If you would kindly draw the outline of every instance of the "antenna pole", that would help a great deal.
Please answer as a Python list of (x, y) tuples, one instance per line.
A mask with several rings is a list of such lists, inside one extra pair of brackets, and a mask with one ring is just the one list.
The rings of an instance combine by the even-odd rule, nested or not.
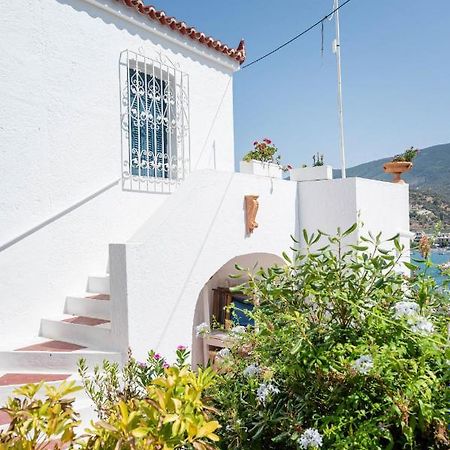
[[(337, 68), (338, 88), (338, 108), (339, 130), (339, 144), (340, 152), (341, 174), (341, 178), (346, 178), (346, 167), (345, 154), (344, 133), (343, 111), (342, 88), (341, 66), (340, 47), (340, 38), (339, 15), (339, 9), (335, 13), (336, 33), (336, 37), (334, 43), (334, 51), (336, 55)], [(334, 9), (339, 8), (339, 0), (334, 0)]]

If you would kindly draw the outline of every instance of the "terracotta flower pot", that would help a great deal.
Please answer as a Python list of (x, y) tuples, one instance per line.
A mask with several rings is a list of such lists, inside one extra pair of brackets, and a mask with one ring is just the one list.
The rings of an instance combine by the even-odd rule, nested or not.
[(413, 163), (406, 161), (397, 161), (385, 163), (383, 167), (385, 173), (391, 173), (393, 176), (393, 183), (405, 184), (405, 180), (401, 179), (401, 174), (408, 171), (413, 167)]

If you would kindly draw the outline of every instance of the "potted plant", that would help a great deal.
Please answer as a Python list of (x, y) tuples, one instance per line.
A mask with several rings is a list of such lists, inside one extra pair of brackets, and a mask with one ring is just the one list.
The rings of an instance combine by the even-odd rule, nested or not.
[(323, 154), (316, 153), (318, 154), (313, 155), (313, 163), (311, 167), (304, 165), (300, 168), (290, 169), (290, 179), (294, 181), (308, 181), (327, 180), (331, 180), (333, 177), (332, 166), (324, 164), (324, 159)]
[(411, 146), (411, 148), (407, 149), (404, 153), (394, 156), (391, 162), (385, 163), (383, 167), (385, 173), (392, 173), (393, 177), (392, 183), (405, 184), (405, 180), (401, 179), (401, 174), (410, 170), (413, 166), (412, 160), (417, 156), (419, 150)]
[(283, 171), (285, 170), (280, 163), (281, 156), (276, 154), (278, 150), (269, 138), (264, 138), (261, 142), (257, 141), (253, 142), (254, 149), (246, 154), (240, 164), (240, 172), (243, 173), (266, 176), (276, 178), (282, 178)]

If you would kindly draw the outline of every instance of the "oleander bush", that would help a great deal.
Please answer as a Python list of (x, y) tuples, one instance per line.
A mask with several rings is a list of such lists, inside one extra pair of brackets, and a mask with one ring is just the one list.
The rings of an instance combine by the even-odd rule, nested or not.
[(82, 388), (70, 383), (62, 383), (59, 387), (45, 386), (46, 396), (41, 400), (37, 395), (43, 384), (31, 384), (18, 389), (3, 409), (9, 414), (12, 420), (8, 429), (0, 434), (0, 450), (53, 450), (72, 449), (83, 450), (215, 450), (219, 439), (216, 432), (221, 427), (215, 418), (216, 412), (209, 404), (210, 400), (205, 395), (205, 390), (210, 389), (217, 375), (210, 367), (193, 372), (187, 363), (189, 351), (180, 345), (177, 350), (177, 361), (171, 366), (159, 355), (150, 351), (147, 362), (139, 363), (130, 355), (128, 362), (121, 368), (115, 364), (104, 362), (102, 367), (96, 367), (93, 375), (89, 375), (85, 361), (80, 361), (79, 370), (86, 392), (94, 402), (100, 420), (96, 421), (82, 434), (76, 434), (76, 426), (81, 425), (73, 408), (74, 399), (66, 397)]
[[(449, 321), (449, 294), (423, 273), (408, 278), (394, 269), (401, 263), (402, 247), (396, 237), (382, 242), (381, 235), (362, 238), (359, 245), (344, 246), (344, 241), (357, 229), (355, 225), (333, 237), (321, 232), (310, 235), (303, 233), (308, 248), (304, 251), (295, 250), (293, 260), (285, 253), (286, 266), (246, 273), (249, 281), (235, 289), (246, 292), (255, 304), (251, 315), (256, 324), (240, 335), (230, 350), (221, 354), (218, 363), (220, 375), (211, 392), (219, 412), (221, 449), (308, 449), (312, 448), (373, 450), (378, 449), (450, 449), (447, 426), (449, 415), (448, 325)], [(415, 274), (416, 265), (405, 263)]]
[[(78, 373), (82, 381), (83, 387), (95, 406), (95, 410), (100, 419), (107, 419), (120, 401), (127, 402), (133, 399), (143, 399), (147, 397), (147, 388), (155, 379), (164, 375), (166, 369), (171, 367), (167, 362), (165, 358), (151, 350), (145, 362), (138, 362), (129, 350), (127, 360), (123, 366), (116, 362), (104, 360), (102, 365), (94, 367), (91, 374), (84, 358), (78, 362)], [(188, 367), (189, 350), (184, 345), (179, 345), (176, 350), (176, 357), (173, 367), (181, 368)]]
[[(17, 390), (4, 408), (12, 420), (8, 428), (0, 433), (0, 450), (84, 449), (89, 450), (208, 450), (220, 449), (267, 450), (312, 449), (356, 450), (407, 449), (412, 450), (449, 449), (449, 355), (450, 298), (446, 282), (441, 286), (413, 264), (402, 261), (403, 248), (396, 237), (383, 241), (380, 235), (360, 238), (359, 245), (347, 245), (348, 239), (358, 228), (354, 225), (333, 237), (321, 232), (310, 235), (304, 232), (305, 249), (293, 248), (293, 259), (283, 253), (286, 264), (252, 272), (236, 266), (247, 281), (234, 289), (247, 294), (254, 307), (241, 312), (251, 315), (251, 325), (234, 327), (230, 335), (231, 346), (218, 352), (214, 365), (193, 371), (188, 364), (189, 352), (184, 346), (177, 347), (175, 364), (170, 365), (158, 354), (150, 352), (145, 362), (137, 362), (130, 353), (125, 366), (106, 362), (91, 375), (84, 360), (80, 361), (79, 371), (86, 394), (93, 400), (99, 419), (82, 434), (76, 434), (79, 418), (73, 407), (74, 398), (67, 398), (79, 389), (72, 383), (63, 382), (59, 387), (45, 386), (45, 395), (41, 394), (42, 384), (25, 386)], [(209, 327), (196, 327), (200, 337), (209, 334)], [(401, 264), (411, 271), (412, 277), (398, 272)]]
[(83, 448), (89, 450), (115, 450), (119, 449), (128, 450), (145, 450), (182, 449), (211, 450), (216, 448), (215, 443), (220, 439), (215, 432), (220, 426), (217, 421), (211, 419), (211, 410), (204, 402), (202, 398), (203, 391), (211, 386), (215, 375), (211, 368), (200, 369), (196, 375), (187, 367), (170, 367), (165, 370), (163, 375), (152, 380), (147, 387), (147, 394), (144, 399), (134, 398), (126, 402), (122, 400), (115, 404), (106, 420), (97, 422), (84, 438)]
[(160, 450), (181, 449), (210, 450), (216, 448), (215, 444), (219, 439), (215, 432), (220, 426), (214, 418), (214, 411), (208, 404), (208, 399), (204, 399), (204, 391), (212, 386), (216, 373), (210, 368), (200, 369), (194, 374), (187, 361), (190, 354), (186, 347), (179, 345), (176, 351), (176, 362), (170, 366), (160, 354), (150, 351), (145, 362), (137, 362), (130, 353), (126, 364), (121, 369), (117, 363), (104, 362), (102, 367), (95, 367), (93, 375), (89, 375), (85, 361), (81, 360), (79, 364), (79, 371), (85, 390), (94, 403), (100, 419), (81, 439), (84, 448), (90, 450), (119, 450)]

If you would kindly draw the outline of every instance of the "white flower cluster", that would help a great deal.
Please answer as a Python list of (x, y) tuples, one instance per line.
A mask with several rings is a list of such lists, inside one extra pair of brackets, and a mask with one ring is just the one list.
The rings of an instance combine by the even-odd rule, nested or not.
[(397, 318), (406, 317), (410, 317), (415, 315), (418, 314), (419, 310), (419, 306), (417, 303), (410, 301), (402, 301), (398, 302), (393, 305), (394, 313), (394, 317)]
[(245, 368), (243, 372), (244, 376), (248, 377), (252, 377), (258, 375), (260, 372), (260, 368), (255, 364), (251, 364)]
[(261, 383), (258, 388), (257, 391), (257, 398), (260, 403), (265, 404), (267, 400), (270, 396), (272, 394), (276, 394), (280, 392), (278, 388), (277, 387), (270, 383)]
[(394, 313), (394, 318), (406, 318), (411, 330), (416, 333), (429, 334), (433, 332), (434, 330), (433, 324), (419, 314), (419, 306), (416, 302), (408, 301), (400, 301), (393, 305)]
[(305, 449), (316, 449), (321, 447), (323, 442), (322, 436), (317, 429), (312, 428), (308, 428), (301, 436), (299, 439), (300, 448)]
[(210, 331), (210, 326), (205, 322), (202, 323), (196, 326), (196, 336), (199, 337), (204, 337), (210, 334), (211, 330)]
[(238, 326), (234, 326), (231, 330), (231, 333), (235, 335), (241, 335), (245, 333), (246, 331), (246, 327), (239, 325)]
[(216, 357), (220, 359), (226, 359), (230, 357), (231, 356), (231, 352), (229, 348), (223, 348), (217, 353)]
[(418, 317), (414, 320), (407, 321), (410, 325), (412, 331), (418, 333), (429, 334), (433, 333), (434, 329), (434, 327), (432, 323), (426, 319), (422, 317)]
[(353, 362), (352, 367), (358, 372), (365, 375), (369, 373), (372, 369), (374, 365), (372, 357), (369, 355), (363, 355)]

